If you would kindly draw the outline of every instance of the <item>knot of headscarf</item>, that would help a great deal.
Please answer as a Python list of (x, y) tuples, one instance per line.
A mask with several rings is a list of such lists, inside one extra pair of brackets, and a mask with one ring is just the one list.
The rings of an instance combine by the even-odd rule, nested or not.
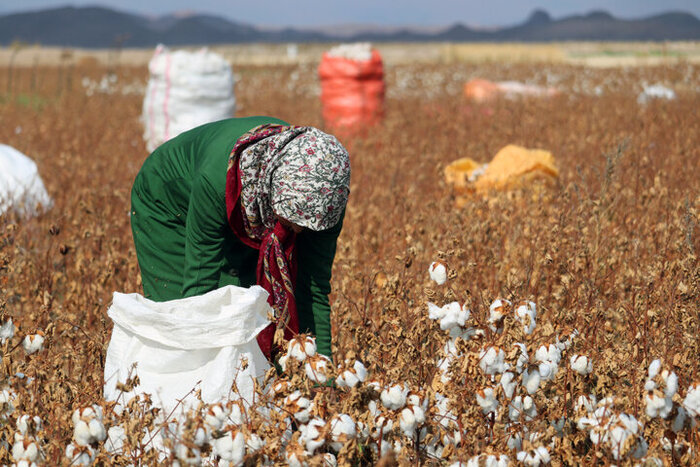
[(234, 233), (244, 244), (259, 250), (256, 280), (269, 293), (268, 302), (273, 309), (275, 321), (258, 335), (258, 344), (268, 359), (273, 355), (275, 330), (282, 329), (287, 340), (299, 332), (299, 323), (294, 295), (296, 276), (295, 233), (279, 222), (279, 218), (313, 230), (323, 230), (334, 226), (340, 219), (349, 194), (350, 169), (348, 153), (336, 138), (312, 127), (288, 126), (269, 124), (254, 128), (237, 140), (229, 157), (226, 184), (226, 204), (229, 223)]

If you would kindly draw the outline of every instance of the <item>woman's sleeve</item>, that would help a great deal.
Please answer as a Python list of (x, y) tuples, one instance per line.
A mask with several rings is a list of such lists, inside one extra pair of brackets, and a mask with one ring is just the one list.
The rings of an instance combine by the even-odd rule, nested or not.
[(297, 280), (295, 295), (300, 323), (300, 331), (315, 334), (318, 352), (327, 356), (331, 356), (331, 328), (329, 295), (331, 290), (330, 284), (332, 267), (336, 250), (337, 239), (342, 228), (342, 217), (340, 222), (331, 229), (316, 232), (306, 230), (299, 235), (297, 242), (297, 255), (298, 261)]
[(223, 199), (204, 175), (200, 175), (193, 182), (186, 222), (185, 255), (185, 264), (183, 282), (183, 297), (195, 296), (208, 292), (217, 288), (224, 261), (224, 247), (226, 223), (225, 204)]

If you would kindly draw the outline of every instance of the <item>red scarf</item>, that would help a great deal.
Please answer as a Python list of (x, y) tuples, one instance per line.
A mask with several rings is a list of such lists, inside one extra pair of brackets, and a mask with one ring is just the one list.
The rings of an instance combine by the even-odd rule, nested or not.
[(247, 233), (243, 222), (241, 204), (241, 181), (239, 169), (239, 154), (250, 145), (290, 127), (276, 125), (266, 125), (256, 128), (237, 141), (230, 156), (226, 184), (226, 205), (229, 224), (237, 238), (245, 244), (259, 251), (256, 273), (256, 283), (264, 288), (269, 294), (268, 301), (274, 312), (274, 321), (257, 336), (259, 347), (268, 359), (272, 360), (275, 354), (274, 335), (278, 329), (284, 329), (284, 339), (289, 340), (300, 331), (294, 291), (297, 267), (295, 249), (295, 233), (277, 221), (272, 229), (266, 229), (262, 238), (253, 238)]

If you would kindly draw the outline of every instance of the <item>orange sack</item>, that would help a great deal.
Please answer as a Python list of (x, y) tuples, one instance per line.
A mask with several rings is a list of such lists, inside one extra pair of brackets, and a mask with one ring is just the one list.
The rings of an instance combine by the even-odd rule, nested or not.
[(359, 61), (331, 55), (324, 53), (318, 70), (321, 83), (321, 94), (323, 118), (327, 127), (346, 127), (355, 128), (371, 125), (379, 121), (383, 117), (384, 109), (384, 96), (385, 90), (382, 58), (377, 50), (372, 50), (370, 60)]

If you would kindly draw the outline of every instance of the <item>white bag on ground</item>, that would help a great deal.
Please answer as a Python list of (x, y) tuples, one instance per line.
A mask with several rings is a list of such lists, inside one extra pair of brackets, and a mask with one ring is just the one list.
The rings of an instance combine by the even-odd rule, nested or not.
[(22, 216), (32, 216), (37, 214), (39, 204), (45, 210), (51, 207), (53, 203), (39, 175), (36, 164), (28, 157), (12, 147), (4, 144), (0, 144), (0, 215), (11, 209), (17, 212)]
[(144, 137), (149, 153), (161, 144), (183, 132), (203, 124), (231, 117), (235, 111), (234, 80), (232, 69), (228, 62), (221, 56), (204, 48), (196, 52), (192, 52), (181, 50), (173, 52), (159, 44), (149, 64), (150, 76), (145, 93), (141, 120), (144, 126)]
[[(193, 389), (201, 389), (202, 400), (207, 403), (228, 399), (242, 399), (250, 403), (254, 394), (254, 379), (263, 375), (270, 366), (257, 344), (256, 335), (269, 324), (267, 318), (270, 308), (267, 302), (268, 293), (258, 285), (247, 288), (226, 286), (203, 295), (164, 302), (154, 302), (136, 293), (126, 294), (115, 292), (107, 315), (115, 322), (106, 358), (104, 395), (106, 400), (117, 400), (121, 403), (127, 402), (133, 394), (146, 393), (151, 394), (154, 405), (164, 408), (167, 413), (178, 405), (178, 400), (185, 398), (182, 404), (183, 409), (196, 405), (197, 401)], [(118, 382), (124, 382), (135, 373), (141, 382), (130, 394), (123, 394), (117, 387)], [(234, 381), (238, 392), (231, 392)]]

